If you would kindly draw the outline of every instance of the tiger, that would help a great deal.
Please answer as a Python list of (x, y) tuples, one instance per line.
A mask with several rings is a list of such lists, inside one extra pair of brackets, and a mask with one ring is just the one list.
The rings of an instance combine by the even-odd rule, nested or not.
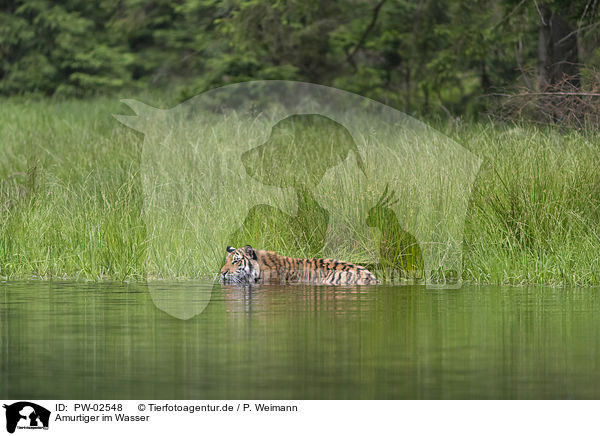
[(273, 282), (306, 283), (322, 285), (372, 285), (381, 283), (374, 274), (364, 267), (350, 263), (332, 259), (315, 258), (309, 259), (284, 256), (273, 251), (255, 250), (249, 244), (241, 248), (235, 248), (230, 246), (226, 248), (227, 254), (225, 264), (221, 269), (220, 282), (224, 284), (231, 283), (235, 284), (250, 285), (260, 282)]

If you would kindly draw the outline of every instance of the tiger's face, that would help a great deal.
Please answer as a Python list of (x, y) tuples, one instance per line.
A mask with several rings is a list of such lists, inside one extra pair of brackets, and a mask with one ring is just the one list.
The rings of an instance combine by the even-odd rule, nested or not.
[(220, 279), (221, 283), (252, 284), (259, 280), (260, 269), (256, 253), (252, 246), (246, 245), (245, 247), (237, 249), (230, 246), (227, 247), (227, 255), (225, 265), (222, 267)]

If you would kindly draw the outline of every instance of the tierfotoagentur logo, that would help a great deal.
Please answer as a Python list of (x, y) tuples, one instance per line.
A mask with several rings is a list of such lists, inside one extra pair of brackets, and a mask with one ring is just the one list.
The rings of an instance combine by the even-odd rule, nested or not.
[(10, 405), (4, 405), (6, 417), (6, 430), (10, 433), (14, 433), (16, 429), (48, 429), (49, 427), (50, 411), (43, 407), (31, 402), (21, 401), (23, 402), (17, 402)]
[[(142, 155), (143, 217), (150, 240), (145, 260), (149, 277), (217, 275), (223, 263), (226, 247), (247, 245), (281, 252), (294, 257), (320, 257), (349, 260), (373, 269), (382, 281), (416, 281), (430, 287), (461, 287), (464, 220), (472, 186), (481, 162), (479, 158), (451, 139), (427, 125), (395, 109), (361, 96), (321, 85), (287, 81), (256, 81), (236, 84), (208, 91), (168, 110), (157, 109), (135, 100), (123, 100), (137, 115), (114, 115), (124, 124), (145, 134)], [(180, 319), (189, 319), (203, 311), (210, 300), (210, 292), (203, 288), (191, 293), (188, 287), (166, 293), (158, 280), (147, 283), (154, 302), (160, 309)]]

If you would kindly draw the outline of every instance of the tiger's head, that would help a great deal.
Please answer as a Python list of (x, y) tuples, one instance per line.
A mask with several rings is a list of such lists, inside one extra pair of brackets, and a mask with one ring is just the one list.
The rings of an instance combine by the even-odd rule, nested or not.
[(222, 267), (220, 279), (221, 283), (252, 284), (259, 280), (260, 269), (257, 256), (255, 251), (251, 246), (247, 245), (237, 249), (228, 245), (227, 249), (227, 255), (225, 265)]

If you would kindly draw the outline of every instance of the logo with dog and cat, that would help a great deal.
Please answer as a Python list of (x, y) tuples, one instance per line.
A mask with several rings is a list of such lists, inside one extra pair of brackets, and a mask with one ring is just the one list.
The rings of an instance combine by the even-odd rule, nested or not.
[[(461, 287), (463, 231), (470, 193), (482, 160), (438, 130), (391, 107), (356, 94), (317, 84), (277, 80), (239, 83), (207, 91), (170, 109), (158, 109), (136, 100), (123, 100), (137, 115), (114, 115), (124, 124), (144, 134), (140, 176), (143, 193), (143, 217), (148, 237), (145, 266), (149, 277), (197, 277), (217, 274), (222, 268), (226, 246), (261, 248), (300, 258), (333, 258), (363, 265), (384, 281), (412, 281), (430, 288), (454, 288)], [(179, 319), (190, 319), (207, 308), (211, 293), (203, 288), (191, 293), (188, 286), (165, 292), (159, 280), (150, 280), (147, 284), (155, 306)]]
[(8, 405), (4, 405), (6, 417), (6, 428), (7, 432), (12, 434), (17, 430), (37, 430), (41, 429), (48, 430), (50, 417), (51, 412), (45, 408), (35, 403), (25, 401), (21, 401)]

